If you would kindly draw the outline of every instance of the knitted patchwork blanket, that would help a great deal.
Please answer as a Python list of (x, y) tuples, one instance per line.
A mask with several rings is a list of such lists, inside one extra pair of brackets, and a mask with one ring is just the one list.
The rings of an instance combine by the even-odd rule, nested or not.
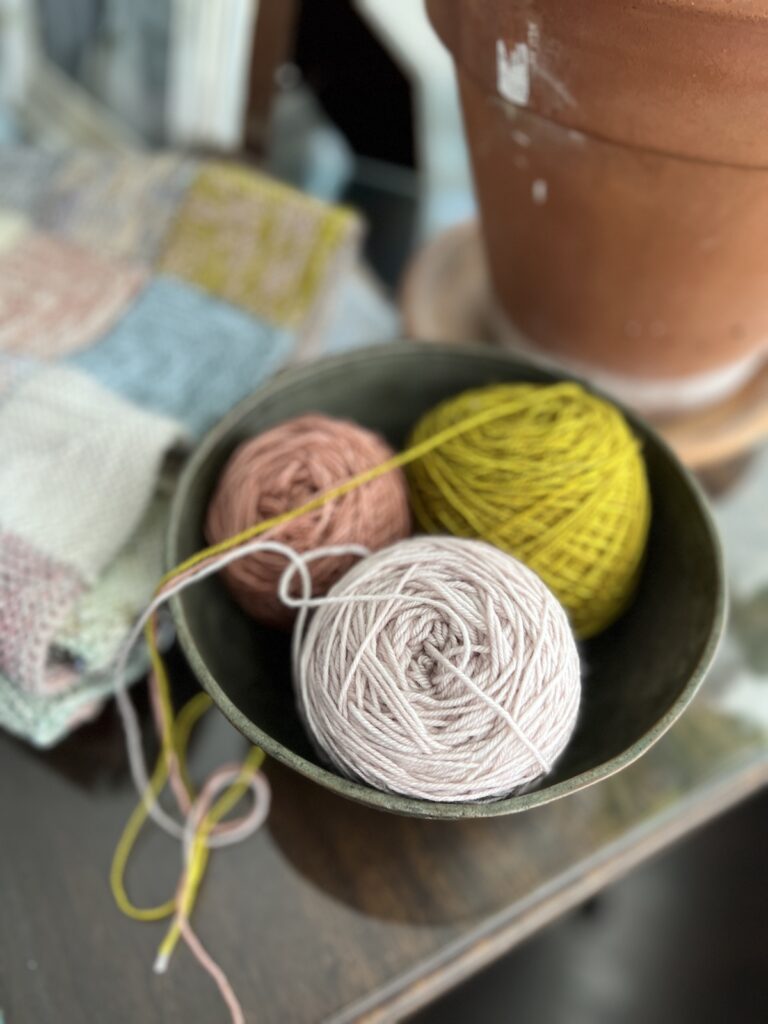
[[(97, 712), (110, 692), (112, 661), (163, 570), (162, 549), (170, 496), (183, 453), (220, 417), (271, 374), (306, 352), (345, 348), (393, 335), (398, 325), (390, 306), (364, 283), (356, 268), (362, 224), (354, 212), (317, 201), (244, 167), (166, 155), (108, 156), (92, 153), (50, 153), (24, 148), (0, 151), (0, 724), (38, 745), (50, 745)], [(139, 650), (129, 667), (132, 679), (147, 671)]]

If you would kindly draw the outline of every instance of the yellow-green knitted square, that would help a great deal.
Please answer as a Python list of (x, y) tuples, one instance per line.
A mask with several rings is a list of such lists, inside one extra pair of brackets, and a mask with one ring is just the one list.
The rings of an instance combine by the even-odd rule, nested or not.
[(301, 328), (357, 244), (360, 236), (360, 220), (354, 212), (312, 199), (265, 176), (240, 167), (212, 163), (204, 166), (188, 191), (172, 226), (161, 265), (162, 272), (178, 276), (279, 326)]

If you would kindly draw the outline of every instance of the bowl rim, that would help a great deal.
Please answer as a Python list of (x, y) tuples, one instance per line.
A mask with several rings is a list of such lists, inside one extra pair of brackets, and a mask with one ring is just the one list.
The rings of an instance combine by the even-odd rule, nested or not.
[(692, 497), (708, 536), (717, 584), (709, 630), (688, 681), (672, 705), (641, 737), (619, 754), (579, 774), (542, 788), (488, 801), (435, 802), (380, 790), (344, 777), (295, 753), (257, 726), (226, 694), (200, 654), (180, 594), (171, 598), (170, 605), (181, 648), (200, 684), (234, 727), (269, 756), (334, 793), (370, 807), (405, 816), (436, 820), (453, 820), (503, 816), (545, 805), (611, 777), (641, 757), (668, 731), (694, 699), (715, 656), (724, 628), (727, 603), (722, 550), (718, 532), (700, 486), (669, 446), (647, 422), (590, 383), (524, 355), (484, 348), (477, 345), (398, 340), (326, 357), (282, 370), (244, 398), (204, 436), (184, 466), (173, 496), (166, 536), (165, 557), (167, 568), (178, 563), (177, 544), (187, 492), (210, 452), (227, 436), (258, 399), (260, 403), (290, 387), (363, 361), (368, 362), (417, 351), (439, 358), (450, 355), (470, 358), (484, 352), (543, 374), (553, 380), (572, 380), (616, 405), (638, 432), (648, 434), (681, 476)]

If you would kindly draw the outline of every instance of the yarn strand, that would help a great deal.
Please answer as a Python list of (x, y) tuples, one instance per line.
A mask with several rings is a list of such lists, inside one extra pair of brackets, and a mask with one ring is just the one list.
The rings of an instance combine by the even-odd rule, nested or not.
[[(128, 860), (148, 815), (146, 802), (142, 799), (132, 813), (114, 852), (110, 876), (110, 883), (115, 901), (122, 913), (136, 920), (145, 921), (157, 921), (169, 916), (174, 912), (175, 902), (173, 898), (156, 907), (144, 908), (137, 907), (130, 899), (125, 888), (124, 875)], [(183, 707), (176, 720), (176, 748), (182, 764), (185, 760), (188, 738), (197, 721), (213, 705), (210, 697), (201, 691)], [(169, 771), (168, 758), (163, 750), (158, 758), (150, 783), (153, 801), (158, 798), (167, 781)]]
[[(186, 866), (175, 903), (175, 918), (165, 938), (159, 947), (155, 967), (156, 973), (163, 973), (184, 930), (184, 925), (194, 907), (198, 891), (204, 875), (209, 856), (208, 838), (213, 829), (237, 804), (247, 792), (265, 758), (264, 752), (257, 748), (253, 748), (240, 766), (226, 766), (218, 770), (208, 781), (199, 799), (199, 804), (189, 816), (184, 843)], [(209, 810), (210, 794), (223, 783), (230, 786)], [(266, 816), (266, 801), (261, 800), (259, 825)]]
[[(156, 616), (158, 609), (174, 595), (238, 559), (259, 551), (286, 549), (263, 538), (272, 530), (310, 513), (392, 471), (421, 461), (421, 469), (435, 487), (452, 496), (442, 513), (441, 525), (450, 533), (466, 533), (450, 508), (461, 508), (464, 518), (480, 536), (486, 526), (467, 505), (453, 475), (426, 463), (425, 456), (485, 428), (485, 441), (497, 439), (499, 448), (494, 457), (474, 462), (474, 480), (480, 495), (490, 486), (486, 474), (505, 465), (504, 446), (509, 436), (493, 430), (493, 424), (535, 406), (541, 410), (540, 430), (546, 427), (546, 402), (543, 395), (493, 402), (423, 436), (417, 436), (407, 449), (374, 467), (353, 476), (296, 507), (263, 520), (184, 559), (161, 578), (152, 600), (138, 621), (116, 665), (116, 695), (124, 727), (132, 776), (141, 800), (116, 851), (113, 872), (121, 883), (128, 856), (146, 816), (184, 844), (186, 869), (176, 898), (158, 908), (147, 908), (147, 913), (175, 912), (174, 920), (157, 958), (162, 969), (181, 935), (200, 961), (214, 977), (235, 1021), (242, 1021), (242, 1013), (224, 974), (212, 960), (192, 932), (189, 919), (211, 849), (237, 841), (249, 833), (248, 822), (229, 830), (220, 820), (242, 796), (248, 779), (258, 801), (264, 796), (253, 781), (264, 754), (254, 748), (236, 777), (230, 775), (229, 789), (199, 820), (192, 840), (189, 831), (196, 802), (187, 811), (186, 825), (182, 825), (159, 806), (158, 797), (169, 775), (181, 805), (193, 798), (186, 771), (184, 735), (174, 718), (166, 669), (157, 645)], [(143, 630), (150, 658), (162, 752), (151, 778), (144, 763), (138, 719), (125, 687), (126, 658)], [(288, 549), (289, 568), (280, 581), (281, 596), (289, 604), (288, 580), (299, 573), (306, 599), (300, 608), (301, 626), (294, 631), (294, 645), (300, 642), (308, 609), (320, 605), (306, 597), (308, 567)], [(614, 463), (604, 449), (596, 456), (581, 449), (569, 456), (580, 472), (606, 473)], [(548, 401), (563, 402), (585, 396), (579, 385), (566, 383), (546, 388)], [(548, 760), (520, 729), (518, 736), (543, 771), (548, 769)], [(131, 904), (123, 888), (115, 887), (117, 904), (125, 912), (142, 911)], [(414, 507), (421, 522), (428, 518), (420, 494), (414, 494)], [(647, 528), (647, 513), (638, 517), (635, 535), (639, 539)], [(627, 450), (639, 451), (639, 443), (627, 429)], [(505, 723), (516, 732), (519, 728), (514, 717), (505, 711)], [(459, 672), (463, 682), (471, 681), (464, 671)], [(395, 593), (388, 597), (399, 600), (402, 595)], [(227, 809), (218, 813), (226, 798)], [(549, 485), (543, 474), (541, 487)], [(339, 553), (341, 547), (325, 551)]]
[[(234, 548), (277, 527), (310, 513), (393, 470), (407, 466), (429, 453), (462, 435), (519, 411), (520, 401), (503, 403), (483, 410), (444, 428), (377, 466), (356, 475), (339, 485), (324, 492), (300, 506), (262, 521), (218, 543), (202, 549), (181, 562), (162, 577), (157, 592), (180, 575), (217, 555), (230, 551)], [(565, 395), (582, 392), (577, 384), (553, 385), (553, 389)]]

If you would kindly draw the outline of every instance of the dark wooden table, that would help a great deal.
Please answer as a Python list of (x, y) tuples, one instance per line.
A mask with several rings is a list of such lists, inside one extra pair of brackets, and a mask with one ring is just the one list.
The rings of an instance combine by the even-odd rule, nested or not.
[[(388, 816), (338, 799), (276, 764), (267, 764), (274, 805), (265, 828), (247, 843), (214, 854), (193, 921), (202, 939), (229, 974), (250, 1022), (282, 1024), (396, 1020), (422, 1006), (661, 849), (768, 783), (768, 451), (745, 467), (710, 482), (727, 491), (717, 510), (733, 587), (731, 623), (723, 650), (693, 707), (645, 757), (612, 779), (555, 803), (515, 817), (458, 823), (433, 823)], [(113, 708), (52, 751), (39, 753), (7, 737), (0, 737), (0, 1020), (8, 1024), (65, 1024), (224, 1021), (227, 1015), (211, 982), (182, 946), (164, 977), (152, 975), (151, 965), (164, 928), (123, 919), (113, 903), (106, 879), (114, 845), (136, 800), (127, 773), (122, 736)], [(179, 877), (180, 847), (154, 830), (146, 831), (129, 870), (128, 886), (139, 904), (159, 903), (171, 894)], [(192, 739), (191, 764), (199, 776), (245, 750), (242, 738), (214, 710)], [(194, 685), (177, 659), (173, 674), (181, 701)], [(146, 693), (136, 690), (146, 720)]]
[[(194, 919), (201, 936), (228, 971), (251, 1022), (392, 1021), (421, 1006), (682, 835), (726, 809), (768, 781), (768, 732), (719, 710), (721, 693), (715, 684), (647, 756), (615, 778), (558, 803), (512, 818), (453, 824), (405, 820), (370, 811), (334, 797), (273, 763), (268, 768), (275, 805), (265, 829), (246, 844), (215, 854)], [(86, 1022), (218, 1021), (227, 1018), (210, 981), (181, 947), (166, 977), (154, 977), (150, 968), (163, 927), (129, 922), (116, 911), (106, 881), (113, 846), (135, 799), (127, 777), (119, 725), (112, 711), (55, 750), (41, 755), (8, 738), (0, 739), (0, 777), (2, 910), (0, 914), (0, 1007), (8, 1024)], [(159, 901), (171, 892), (178, 874), (179, 848), (165, 837), (146, 835), (128, 877), (138, 902)], [(240, 737), (214, 712), (192, 748), (193, 763), (200, 772), (240, 748)]]

